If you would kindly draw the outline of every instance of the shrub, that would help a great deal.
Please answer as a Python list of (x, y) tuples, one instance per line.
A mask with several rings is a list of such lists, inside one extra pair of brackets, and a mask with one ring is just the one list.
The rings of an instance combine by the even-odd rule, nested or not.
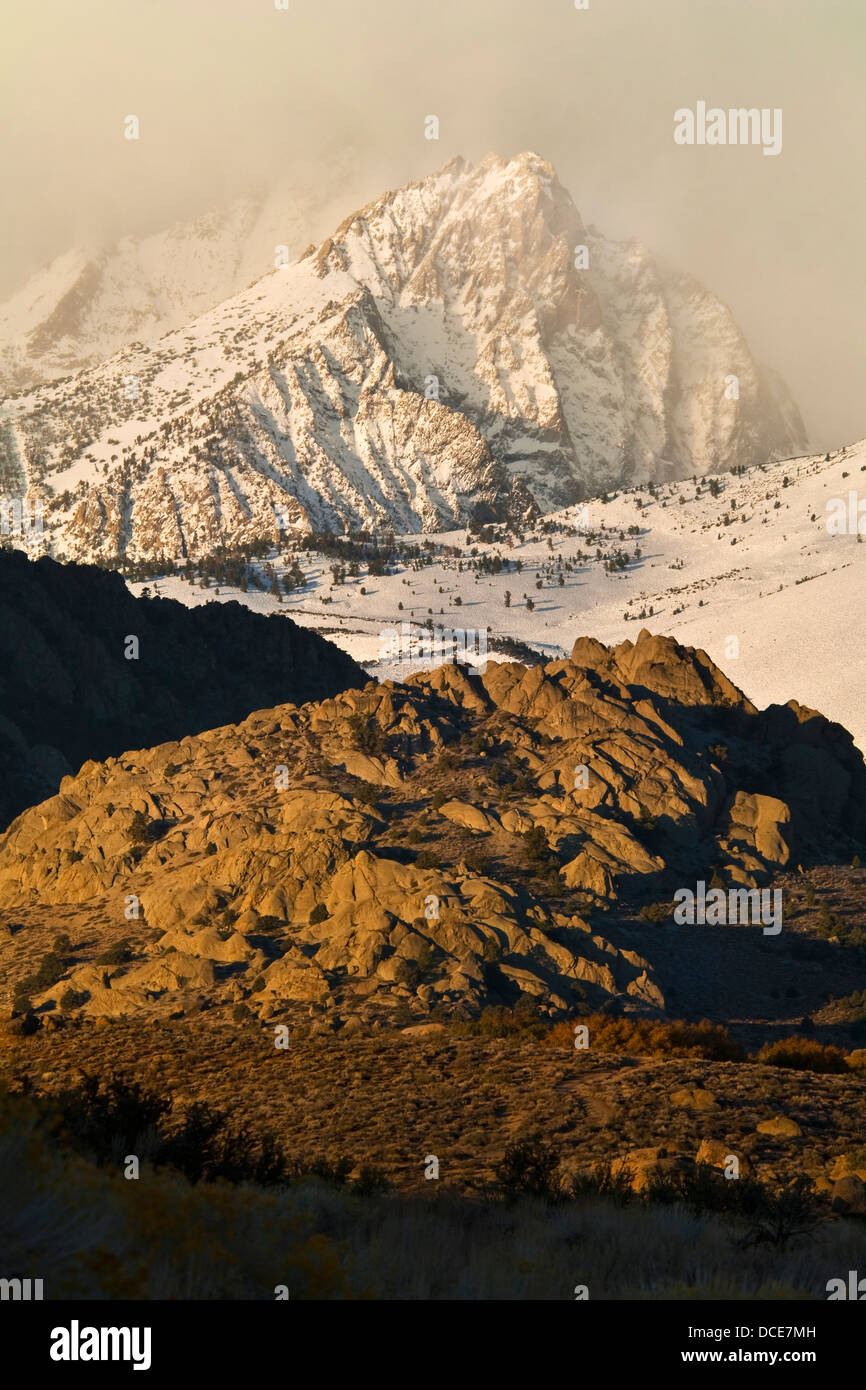
[(534, 826), (529, 830), (523, 833), (523, 839), (526, 850), (527, 856), (531, 861), (545, 864), (549, 864), (554, 857), (551, 852), (545, 832), (540, 826)]
[(552, 1203), (562, 1200), (564, 1194), (562, 1181), (559, 1175), (560, 1159), (556, 1149), (545, 1143), (539, 1133), (508, 1146), (495, 1171), (496, 1183), (505, 1200), (510, 1204), (522, 1198), (533, 1197)]
[(232, 1012), (232, 1018), (235, 1023), (243, 1023), (251, 1018), (251, 1012), (248, 1006), (241, 1002), (239, 1002), (234, 1005)]
[(371, 1196), (380, 1194), (388, 1191), (391, 1185), (389, 1181), (381, 1171), (374, 1165), (364, 1164), (360, 1169), (357, 1176), (352, 1184), (352, 1190), (360, 1196)]
[(819, 920), (816, 927), (817, 934), (825, 939), (836, 939), (841, 945), (852, 948), (858, 948), (866, 945), (866, 933), (861, 927), (851, 927), (837, 914), (830, 911), (824, 904), (820, 909)]
[(841, 1074), (848, 1070), (844, 1054), (836, 1047), (824, 1045), (803, 1037), (792, 1037), (765, 1044), (757, 1054), (757, 1060), (769, 1065), (816, 1072)]
[(809, 1177), (801, 1176), (777, 1193), (748, 1175), (731, 1182), (708, 1164), (699, 1163), (693, 1169), (664, 1175), (650, 1182), (640, 1198), (648, 1206), (680, 1204), (697, 1214), (711, 1213), (739, 1217), (745, 1224), (745, 1233), (736, 1241), (742, 1250), (763, 1245), (782, 1250), (794, 1240), (810, 1235), (825, 1218), (826, 1214), (814, 1192)]
[(284, 920), (274, 915), (265, 915), (260, 917), (256, 925), (256, 932), (268, 934), (267, 933), (280, 931), (285, 925)]
[(72, 950), (72, 943), (68, 934), (64, 933), (60, 933), (55, 938), (52, 947), (52, 951), (60, 957), (66, 957)]
[(87, 993), (77, 991), (70, 987), (60, 996), (60, 1008), (65, 1011), (80, 1007), (87, 1000)]
[(42, 958), (36, 972), (32, 975), (19, 982), (18, 988), (23, 994), (40, 993), (50, 988), (61, 979), (66, 968), (66, 963), (61, 957), (52, 951), (45, 954)]
[(358, 750), (372, 755), (385, 754), (389, 751), (388, 739), (381, 727), (372, 716), (366, 718), (359, 713), (355, 713), (347, 721), (350, 737), (354, 745)]
[(351, 1160), (345, 1156), (341, 1156), (334, 1160), (319, 1158), (311, 1160), (292, 1160), (288, 1165), (288, 1170), (292, 1178), (296, 1180), (313, 1177), (330, 1186), (343, 1188), (347, 1185), (353, 1165)]
[(569, 1186), (569, 1195), (574, 1199), (601, 1197), (608, 1199), (618, 1206), (628, 1205), (640, 1201), (641, 1197), (632, 1186), (628, 1172), (622, 1168), (615, 1173), (610, 1161), (594, 1165), (590, 1171), (576, 1174), (571, 1180)]
[(136, 1152), (142, 1136), (159, 1125), (171, 1108), (171, 1100), (144, 1091), (137, 1083), (115, 1078), (103, 1083), (95, 1076), (84, 1073), (78, 1087), (60, 1092), (55, 1098), (56, 1107), (55, 1132), (78, 1150), (91, 1154), (100, 1165), (113, 1160), (116, 1142), (128, 1152)]
[(643, 919), (656, 924), (662, 924), (667, 921), (671, 914), (670, 905), (665, 903), (656, 903), (645, 905), (640, 909), (639, 916)]
[(13, 1017), (24, 1015), (25, 1016), (32, 1013), (32, 1002), (28, 991), (19, 985), (16, 988), (12, 999), (11, 1010)]
[[(719, 1061), (742, 1061), (746, 1055), (743, 1047), (731, 1038), (726, 1028), (706, 1021), (695, 1024), (680, 1021), (666, 1022), (640, 1018), (618, 1017), (597, 1013), (581, 1017), (580, 1023), (588, 1027), (590, 1048), (594, 1051), (694, 1058)], [(547, 1035), (547, 1042), (552, 1046), (574, 1047), (574, 1022), (563, 1022), (552, 1026)]]
[[(520, 1001), (513, 1009), (502, 1005), (488, 1006), (484, 1008), (478, 1018), (463, 1024), (463, 1030), (471, 1036), (487, 1038), (500, 1038), (516, 1036), (532, 1036), (538, 1038), (543, 1037), (548, 1030), (546, 1024), (530, 1002)], [(488, 987), (495, 987), (492, 978)], [(485, 969), (485, 983), (488, 977)], [(497, 967), (489, 967), (493, 972)]]
[(113, 966), (125, 964), (132, 959), (133, 953), (128, 941), (122, 941), (116, 943), (95, 959), (95, 964), (102, 966)]
[(190, 1182), (222, 1180), (231, 1183), (247, 1182), (267, 1186), (285, 1183), (290, 1175), (290, 1167), (284, 1153), (270, 1134), (254, 1134), (246, 1124), (230, 1129), (225, 1114), (201, 1102), (194, 1102), (185, 1110), (179, 1123), (161, 1142), (154, 1160), (157, 1165), (168, 1165), (183, 1173)]
[[(813, 1191), (810, 1179), (802, 1174), (778, 1193), (763, 1188), (761, 1194), (754, 1202), (752, 1211), (744, 1211), (748, 1224), (747, 1234), (740, 1242), (744, 1249), (760, 1246), (783, 1249), (794, 1241), (811, 1235), (826, 1217)], [(742, 1180), (727, 1185), (738, 1188)], [(740, 1195), (741, 1204), (748, 1196), (745, 1192)]]
[(133, 816), (129, 831), (130, 842), (135, 846), (142, 846), (150, 843), (151, 839), (150, 823), (142, 812), (136, 811)]
[(489, 858), (477, 846), (471, 846), (466, 852), (463, 857), (467, 868), (471, 873), (482, 874), (489, 868)]

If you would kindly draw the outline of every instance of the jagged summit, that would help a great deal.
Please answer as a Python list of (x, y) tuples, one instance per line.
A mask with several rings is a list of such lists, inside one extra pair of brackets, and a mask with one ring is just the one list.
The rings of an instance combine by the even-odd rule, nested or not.
[(692, 475), (795, 453), (803, 443), (802, 423), (782, 385), (755, 363), (728, 309), (693, 280), (664, 271), (635, 243), (613, 243), (589, 231), (549, 163), (529, 152), (507, 161), (492, 155), (474, 165), (453, 161), (431, 177), (385, 194), (349, 217), (309, 255), (270, 274), (152, 345), (132, 345), (90, 371), (10, 402), (0, 457), (0, 480), (8, 492), (42, 491), (49, 495), (50, 543), (67, 556), (195, 556), (218, 546), (315, 530), (444, 530), (473, 519), (521, 519), (629, 481)]

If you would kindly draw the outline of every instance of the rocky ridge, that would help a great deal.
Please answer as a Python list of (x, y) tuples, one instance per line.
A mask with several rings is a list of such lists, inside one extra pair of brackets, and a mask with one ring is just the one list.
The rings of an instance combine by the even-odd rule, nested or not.
[(728, 309), (694, 281), (662, 269), (637, 243), (610, 243), (587, 227), (549, 164), (531, 152), (507, 161), (492, 156), (472, 166), (457, 158), (432, 177), (382, 196), (351, 216), (322, 244), (149, 345), (132, 343), (96, 367), (7, 401), (0, 433), (0, 487), (7, 494), (43, 499), (46, 545), (71, 558), (182, 558), (212, 553), (217, 547), (321, 531), (443, 531), (473, 520), (522, 519), (628, 482), (684, 477), (795, 454), (806, 445), (800, 416), (779, 380), (755, 362)]
[[(483, 675), (448, 665), (400, 684), (367, 685), (323, 701), (258, 711), (241, 723), (84, 766), (51, 799), (19, 816), (0, 841), (0, 905), (10, 919), (80, 905), (98, 942), (124, 940), (125, 952), (111, 965), (86, 952), (34, 1001), (49, 1013), (71, 989), (74, 1007), (95, 1015), (162, 1014), (233, 1005), (267, 1022), (314, 1017), (322, 1028), (402, 1021), (405, 1026), (523, 999), (551, 1017), (570, 1015), (580, 1001), (663, 1012), (665, 992), (636, 936), (613, 943), (597, 914), (615, 903), (648, 901), (717, 874), (726, 885), (758, 885), (797, 862), (836, 860), (866, 846), (866, 766), (845, 731), (793, 702), (759, 712), (703, 653), (645, 631), (612, 649), (588, 638), (576, 642), (571, 659), (533, 668), (489, 662)], [(27, 926), (3, 943), (4, 955), (25, 961)], [(760, 935), (760, 926), (727, 929)]]

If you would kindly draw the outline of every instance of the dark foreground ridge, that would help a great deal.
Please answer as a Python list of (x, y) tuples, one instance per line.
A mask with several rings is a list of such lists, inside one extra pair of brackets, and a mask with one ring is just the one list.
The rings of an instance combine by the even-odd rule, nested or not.
[[(5, 826), (21, 809), (56, 793), (62, 777), (76, 771), (86, 759), (105, 759), (132, 747), (151, 746), (240, 720), (261, 706), (323, 699), (369, 680), (352, 659), (326, 640), (295, 625), (289, 618), (256, 615), (235, 602), (207, 604), (192, 610), (173, 600), (134, 598), (119, 575), (91, 566), (58, 563), (46, 557), (33, 562), (20, 552), (0, 552), (0, 825)], [(138, 657), (126, 657), (130, 638), (137, 638)]]

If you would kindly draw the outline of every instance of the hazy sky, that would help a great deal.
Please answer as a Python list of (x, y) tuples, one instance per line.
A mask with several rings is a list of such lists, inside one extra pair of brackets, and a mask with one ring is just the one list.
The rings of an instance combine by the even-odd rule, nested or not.
[[(350, 150), (371, 195), (437, 168), (456, 153), (471, 158), (534, 149), (553, 162), (586, 221), (615, 237), (637, 236), (657, 254), (698, 277), (731, 306), (755, 353), (786, 376), (816, 447), (830, 447), (866, 435), (862, 381), (866, 355), (864, 140), (866, 121), (866, 0), (589, 0), (589, 10), (576, 10), (573, 0), (289, 0), (285, 12), (264, 0), (4, 0), (0, 87), (0, 177), (6, 197), (0, 294), (7, 295), (31, 271), (73, 243), (154, 230), (177, 218), (205, 212), (248, 186), (306, 172), (312, 180), (321, 161)], [(672, 113), (701, 100), (711, 106), (783, 109), (783, 151), (772, 158), (756, 147), (676, 146)], [(141, 120), (139, 141), (123, 139), (123, 119), (133, 113)], [(424, 139), (424, 117), (440, 119), (440, 140)]]

